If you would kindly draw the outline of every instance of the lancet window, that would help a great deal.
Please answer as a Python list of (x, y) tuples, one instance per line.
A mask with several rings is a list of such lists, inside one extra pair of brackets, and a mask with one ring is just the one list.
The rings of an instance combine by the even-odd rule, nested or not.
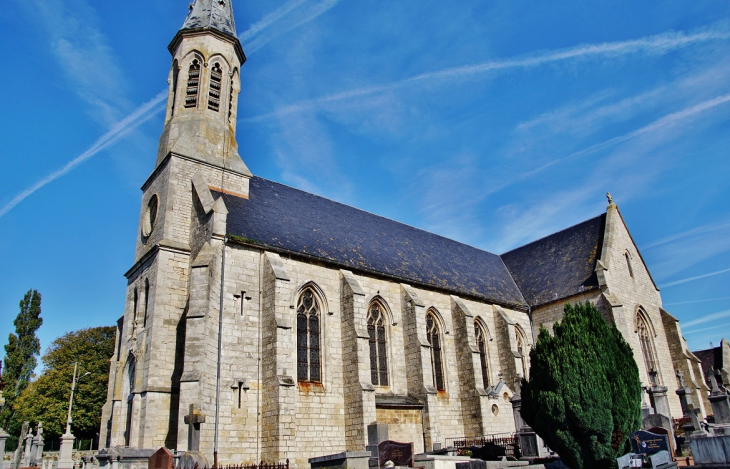
[(377, 301), (372, 303), (368, 311), (367, 322), (367, 326), (369, 337), (371, 379), (372, 385), (384, 386), (388, 385), (387, 351), (385, 323), (385, 314), (382, 305)]
[(200, 73), (201, 65), (199, 59), (195, 58), (191, 63), (188, 70), (188, 75), (185, 99), (185, 107), (188, 108), (197, 106), (198, 94), (200, 79)]
[(211, 75), (208, 99), (208, 109), (218, 112), (220, 105), (220, 99), (222, 84), (222, 70), (220, 64), (216, 62), (211, 69)]
[(489, 385), (488, 353), (487, 352), (487, 335), (483, 326), (476, 320), (474, 324), (475, 330), (475, 337), (477, 346), (479, 353), (482, 376), (482, 383), (485, 390)]
[[(642, 313), (642, 311), (638, 311), (636, 318), (636, 330), (638, 335), (647, 374), (648, 375), (651, 383), (653, 372), (658, 372), (655, 356), (653, 342), (651, 336), (651, 330), (646, 318)], [(659, 384), (658, 382), (654, 382), (651, 384)]]
[(625, 252), (624, 254), (628, 270), (630, 277), (634, 277), (633, 269), (632, 266), (630, 256), (628, 252)]
[(433, 383), (437, 390), (441, 391), (445, 390), (442, 354), (442, 346), (441, 335), (438, 321), (433, 312), (429, 311), (426, 317), (427, 335), (428, 341), (431, 347), (431, 360), (433, 379)]
[(523, 331), (519, 327), (515, 327), (516, 339), (517, 350), (520, 355), (520, 370), (518, 370), (522, 378), (527, 378), (526, 374), (528, 370), (527, 359), (528, 352), (526, 346), (526, 339)]
[(148, 316), (149, 296), (149, 292), (150, 288), (149, 286), (149, 282), (146, 278), (145, 280), (144, 287), (144, 311), (143, 324), (143, 328), (147, 327)]
[(299, 381), (317, 382), (321, 382), (320, 351), (320, 307), (315, 294), (311, 287), (307, 287), (300, 295), (297, 304), (297, 372)]

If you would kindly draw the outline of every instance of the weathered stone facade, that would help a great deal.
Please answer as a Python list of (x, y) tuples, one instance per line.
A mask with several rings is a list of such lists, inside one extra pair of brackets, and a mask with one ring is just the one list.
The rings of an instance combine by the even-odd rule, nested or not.
[[(154, 171), (144, 184), (135, 262), (129, 271), (125, 311), (118, 323), (117, 348), (111, 364), (108, 398), (102, 417), (101, 442), (111, 447), (187, 449), (187, 428), (183, 421), (192, 403), (208, 417), (201, 429), (200, 449), (212, 462), (217, 428), (220, 462), (289, 460), (306, 467), (308, 458), (345, 451), (362, 451), (367, 444), (367, 426), (375, 421), (389, 424), (391, 439), (414, 442), (416, 451), (427, 450), (451, 437), (475, 436), (516, 431), (510, 399), (529, 370), (529, 351), (538, 328), (559, 321), (565, 302), (592, 301), (616, 324), (634, 350), (643, 377), (646, 368), (637, 330), (637, 314), (648, 322), (659, 379), (673, 389), (675, 370), (682, 370), (701, 395), (705, 392), (701, 371), (686, 348), (677, 321), (661, 309), (661, 297), (614, 203), (600, 220), (602, 244), (592, 247), (589, 277), (598, 281), (555, 293), (533, 302), (523, 295), (500, 257), (429, 235), (428, 242), (450, 243), (440, 262), (448, 266), (453, 251), (482, 254), (496, 272), (485, 273), (483, 292), (462, 278), (429, 280), (409, 274), (408, 254), (397, 272), (368, 268), (363, 261), (348, 262), (317, 254), (317, 245), (297, 250), (239, 233), (236, 222), (255, 223), (241, 214), (241, 206), (261, 196), (252, 187), (253, 177), (237, 153), (235, 131), (239, 70), (246, 58), (234, 33), (231, 3), (196, 0), (186, 24), (169, 46), (173, 57), (167, 115)], [(368, 315), (374, 303), (382, 310), (382, 335), (377, 339)], [(304, 320), (299, 307), (304, 294), (311, 295), (313, 315)], [(672, 393), (672, 414), (682, 415), (678, 400)], [(385, 232), (402, 226), (387, 220)], [(317, 378), (301, 378), (313, 369)], [(372, 380), (376, 362), (380, 376)], [(269, 213), (275, 221), (286, 215)], [(342, 250), (357, 252), (356, 245)], [(423, 256), (412, 264), (420, 266)]]

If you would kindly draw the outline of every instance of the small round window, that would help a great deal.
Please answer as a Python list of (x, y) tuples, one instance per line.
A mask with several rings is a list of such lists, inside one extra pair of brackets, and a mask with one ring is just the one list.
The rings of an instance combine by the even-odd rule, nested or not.
[(149, 237), (152, 232), (158, 213), (158, 197), (155, 193), (150, 199), (147, 205), (142, 222), (142, 234), (145, 238)]

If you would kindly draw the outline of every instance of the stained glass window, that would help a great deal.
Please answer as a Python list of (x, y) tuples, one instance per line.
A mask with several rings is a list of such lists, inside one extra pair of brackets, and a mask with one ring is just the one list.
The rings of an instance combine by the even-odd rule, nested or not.
[(320, 352), (320, 327), (319, 306), (311, 288), (307, 288), (300, 295), (297, 306), (297, 373), (299, 381), (310, 381), (317, 382), (321, 381)]
[(475, 336), (477, 345), (479, 352), (480, 362), (482, 374), (482, 383), (485, 390), (489, 385), (488, 357), (487, 352), (487, 347), (486, 334), (484, 329), (476, 320), (474, 324), (475, 330)]
[(371, 381), (373, 385), (388, 386), (387, 354), (385, 330), (385, 317), (382, 306), (378, 302), (374, 302), (369, 309), (367, 319), (367, 326), (369, 338), (371, 377)]
[(427, 336), (431, 349), (431, 360), (434, 384), (437, 390), (441, 391), (445, 390), (442, 357), (440, 332), (438, 322), (431, 311), (426, 315), (427, 329)]

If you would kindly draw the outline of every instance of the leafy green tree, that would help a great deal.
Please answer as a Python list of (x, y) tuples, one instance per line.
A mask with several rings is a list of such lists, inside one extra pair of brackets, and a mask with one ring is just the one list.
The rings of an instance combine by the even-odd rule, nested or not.
[(614, 325), (609, 326), (595, 306), (588, 302), (574, 305), (566, 304), (562, 321), (554, 324), (553, 337), (545, 328), (541, 328), (537, 342), (531, 354), (530, 381), (523, 380), (522, 393), (522, 417), (543, 439), (550, 448), (556, 451), (567, 466), (573, 469), (615, 467), (615, 458), (629, 451), (628, 435), (640, 428), (641, 387), (638, 370), (631, 349)]
[(20, 311), (14, 320), (15, 334), (10, 332), (5, 349), (4, 365), (2, 378), (6, 385), (4, 392), (4, 396), (6, 400), (5, 406), (0, 413), (0, 426), (6, 429), (10, 435), (7, 442), (7, 449), (15, 449), (22, 423), (17, 414), (17, 399), (30, 382), (37, 363), (36, 357), (40, 351), (40, 342), (35, 334), (42, 324), (41, 311), (41, 296), (38, 291), (30, 289), (19, 303)]
[(18, 399), (18, 413), (21, 419), (36, 423), (42, 420), (45, 436), (52, 438), (62, 435), (65, 431), (69, 399), (73, 377), (74, 363), (78, 363), (78, 376), (90, 373), (77, 381), (72, 410), (72, 433), (78, 438), (85, 439), (94, 438), (100, 427), (102, 407), (106, 401), (109, 366), (109, 359), (114, 354), (115, 335), (116, 327), (95, 327), (68, 333), (54, 340), (42, 357), (44, 368), (40, 376), (27, 387)]

